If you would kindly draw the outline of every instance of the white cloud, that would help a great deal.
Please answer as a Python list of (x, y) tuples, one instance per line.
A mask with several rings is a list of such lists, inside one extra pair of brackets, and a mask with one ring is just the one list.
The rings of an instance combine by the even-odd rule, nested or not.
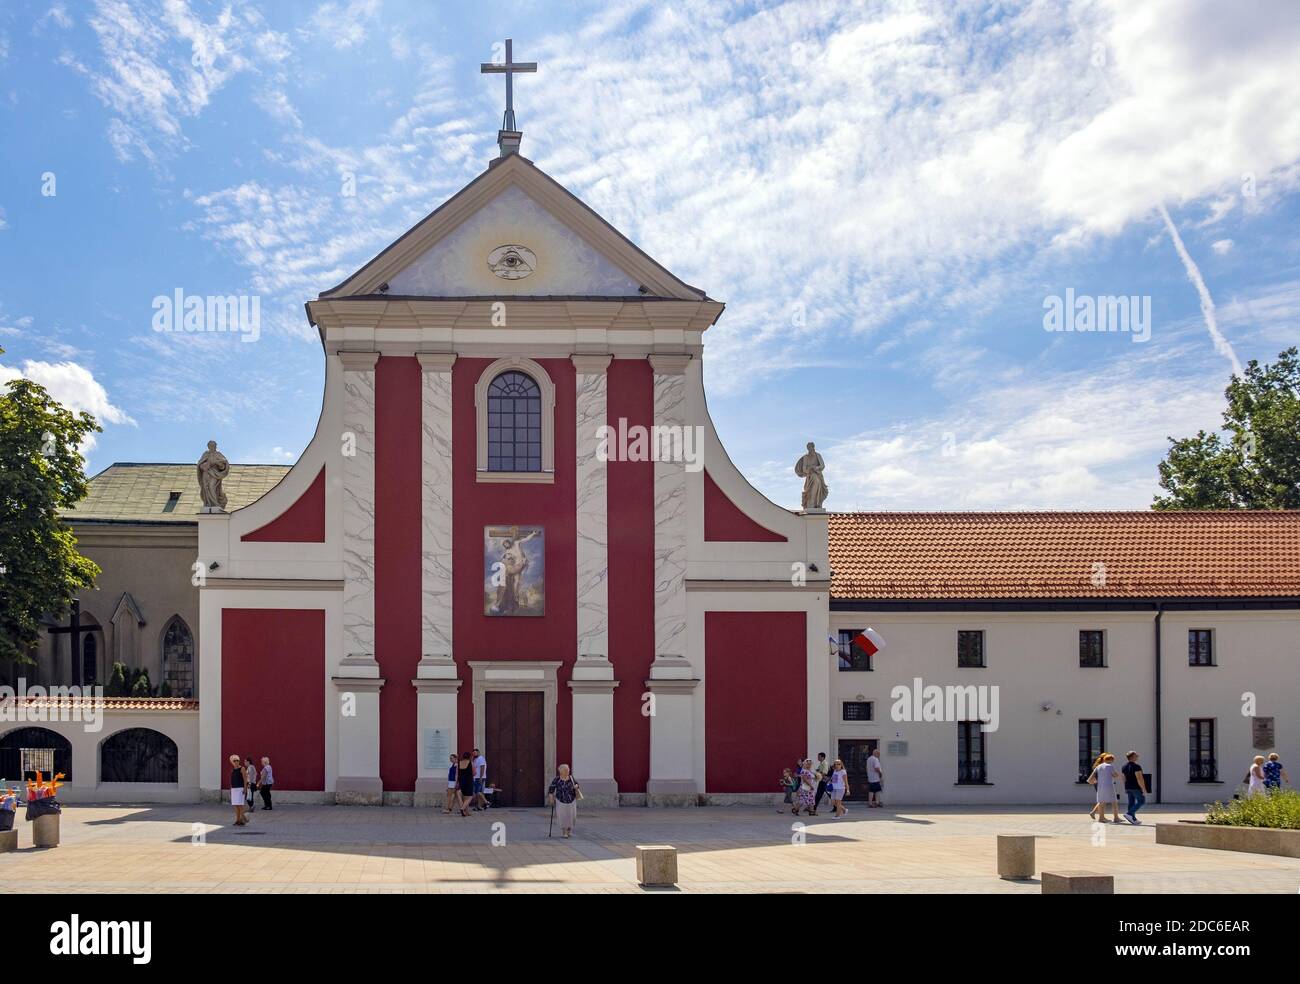
[[(69, 361), (54, 363), (26, 359), (20, 369), (0, 364), (0, 386), (16, 378), (26, 378), (44, 387), (56, 401), (74, 412), (89, 412), (101, 424), (136, 425), (134, 420), (110, 401), (106, 390), (89, 369), (77, 363)], [(93, 449), (96, 444), (95, 435), (90, 435), (83, 446), (83, 452)]]
[(331, 2), (323, 3), (312, 16), (311, 23), (316, 32), (340, 51), (355, 47), (366, 40), (368, 27), (378, 14), (380, 5), (379, 0), (352, 0), (346, 4)]
[(1221, 256), (1227, 255), (1232, 249), (1234, 245), (1234, 240), (1225, 238), (1211, 242), (1211, 248), (1215, 254)]
[(1241, 375), (1242, 366), (1233, 348), (1218, 327), (1215, 304), (1197, 264), (1192, 258), (1166, 208), (1161, 204), (1159, 211), (1189, 278), (1198, 294), (1205, 325), (1216, 351), (1228, 359), (1232, 365), (1234, 373)]

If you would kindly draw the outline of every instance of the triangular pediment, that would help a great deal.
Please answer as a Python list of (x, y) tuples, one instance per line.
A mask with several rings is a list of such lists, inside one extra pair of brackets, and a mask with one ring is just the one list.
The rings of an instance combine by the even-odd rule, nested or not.
[(540, 297), (666, 297), (700, 301), (705, 293), (684, 283), (634, 245), (596, 213), (526, 159), (513, 155), (499, 161), (341, 284), (321, 294), (321, 299), (366, 296), (447, 298), (521, 296)]

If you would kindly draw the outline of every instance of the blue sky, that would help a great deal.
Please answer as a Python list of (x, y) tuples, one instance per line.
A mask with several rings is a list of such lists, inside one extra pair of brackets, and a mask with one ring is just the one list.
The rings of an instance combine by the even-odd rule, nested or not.
[[(1166, 438), (1217, 426), (1232, 363), (1270, 359), (1300, 336), (1300, 74), (1300, 5), (1286, 2), (894, 3), (812, 2), (527, 2), (475, 5), (387, 0), (269, 3), (168, 0), (2, 3), (0, 10), (0, 380), (26, 373), (105, 424), (87, 459), (92, 473), (115, 461), (195, 461), (210, 437), (235, 461), (291, 462), (310, 439), (321, 399), (322, 355), (301, 304), (341, 280), (482, 170), (494, 155), (503, 83), (477, 71), (507, 34), (519, 59), (541, 62), (515, 89), (524, 153), (678, 275), (729, 305), (706, 339), (709, 408), (735, 462), (778, 503), (798, 504), (792, 461), (811, 438), (826, 456), (831, 509), (1140, 508), (1150, 503)], [(262, 301), (262, 339), (152, 332), (152, 299), (179, 289), (195, 294), (256, 293)], [(1044, 331), (1044, 299), (1073, 294), (1150, 297), (1150, 335)]]

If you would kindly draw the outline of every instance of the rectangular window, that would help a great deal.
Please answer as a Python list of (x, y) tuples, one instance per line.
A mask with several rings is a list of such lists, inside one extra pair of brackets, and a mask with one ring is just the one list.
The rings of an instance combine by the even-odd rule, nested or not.
[(1189, 666), (1210, 666), (1214, 665), (1212, 630), (1204, 629), (1189, 630), (1188, 636)]
[(847, 721), (873, 721), (873, 702), (867, 701), (847, 701), (842, 703), (842, 720)]
[(852, 640), (861, 633), (862, 629), (838, 630), (838, 667), (840, 672), (872, 671), (871, 656), (859, 647), (853, 644)]
[(1217, 771), (1215, 719), (1189, 719), (1189, 782), (1217, 782)]
[(1095, 667), (1104, 667), (1104, 632), (1100, 630), (1080, 630), (1079, 635), (1079, 665), (1086, 668)]
[(1093, 764), (1105, 747), (1105, 721), (1101, 719), (1080, 719), (1078, 723), (1078, 782), (1086, 782), (1091, 773)]
[(986, 741), (987, 733), (981, 730), (982, 721), (958, 721), (958, 784), (987, 784), (987, 754)]
[(985, 666), (984, 630), (959, 630), (957, 634), (958, 650), (958, 668), (976, 668)]
[(37, 772), (41, 773), (46, 780), (54, 776), (54, 764), (55, 748), (19, 748), (19, 754), (21, 778), (27, 778), (34, 779)]
[(165, 513), (170, 513), (174, 511), (183, 493), (175, 491), (169, 493), (168, 501), (165, 503), (162, 511)]

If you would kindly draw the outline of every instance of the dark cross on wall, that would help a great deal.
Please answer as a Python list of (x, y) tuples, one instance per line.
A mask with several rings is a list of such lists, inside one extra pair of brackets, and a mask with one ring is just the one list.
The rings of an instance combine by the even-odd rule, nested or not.
[(68, 626), (50, 626), (47, 630), (51, 635), (70, 634), (71, 638), (71, 672), (74, 684), (82, 687), (83, 661), (81, 638), (83, 630), (80, 619), (80, 606), (79, 601), (74, 599), (71, 603), (71, 607)]
[(512, 39), (505, 39), (505, 64), (481, 63), (481, 74), (506, 74), (506, 106), (502, 127), (504, 131), (518, 131), (513, 106), (513, 75), (517, 73), (536, 73), (538, 64), (534, 62), (522, 63), (514, 63), (512, 57)]

